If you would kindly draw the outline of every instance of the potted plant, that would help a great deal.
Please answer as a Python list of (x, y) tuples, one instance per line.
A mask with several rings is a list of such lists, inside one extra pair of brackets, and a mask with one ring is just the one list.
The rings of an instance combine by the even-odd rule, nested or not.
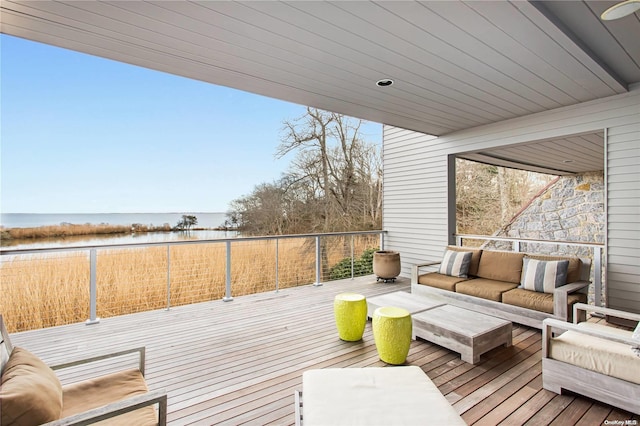
[(377, 281), (383, 280), (383, 282), (394, 282), (396, 277), (400, 274), (401, 269), (400, 256), (399, 252), (384, 250), (379, 250), (374, 253), (373, 260), (373, 272), (377, 277)]

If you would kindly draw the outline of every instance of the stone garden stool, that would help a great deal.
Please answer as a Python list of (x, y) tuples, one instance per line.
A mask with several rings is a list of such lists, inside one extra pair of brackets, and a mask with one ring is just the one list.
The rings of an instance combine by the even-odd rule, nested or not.
[(405, 309), (389, 306), (377, 308), (374, 312), (372, 321), (374, 338), (379, 357), (383, 361), (389, 364), (397, 365), (405, 363), (409, 350), (412, 338), (412, 321), (410, 313)]
[(367, 321), (367, 305), (365, 296), (354, 293), (342, 293), (335, 296), (334, 303), (334, 312), (336, 324), (340, 339), (347, 341), (356, 341), (361, 340), (364, 333), (365, 326)]

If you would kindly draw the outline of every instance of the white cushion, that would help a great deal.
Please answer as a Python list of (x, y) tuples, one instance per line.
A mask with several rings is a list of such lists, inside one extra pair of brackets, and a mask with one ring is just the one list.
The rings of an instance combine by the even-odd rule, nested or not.
[(554, 293), (555, 288), (566, 284), (567, 271), (569, 264), (569, 260), (557, 261), (543, 261), (525, 257), (523, 260), (523, 265), (520, 283), (522, 289), (547, 293)]
[[(583, 334), (577, 331), (568, 331), (557, 337), (550, 340), (549, 357), (556, 360), (565, 362), (586, 369), (634, 383), (640, 384), (640, 359), (631, 352), (628, 345), (596, 337)], [(623, 337), (630, 338), (633, 333), (630, 331), (595, 323), (582, 322), (577, 326), (594, 331), (600, 330)]]
[(465, 425), (464, 421), (423, 371), (417, 366), (328, 369), (311, 370), (303, 372), (303, 422), (305, 426), (321, 426), (360, 425), (364, 426), (413, 425)]
[(456, 277), (466, 278), (467, 276), (473, 253), (471, 252), (465, 252), (449, 250), (446, 249), (438, 272), (441, 274)]

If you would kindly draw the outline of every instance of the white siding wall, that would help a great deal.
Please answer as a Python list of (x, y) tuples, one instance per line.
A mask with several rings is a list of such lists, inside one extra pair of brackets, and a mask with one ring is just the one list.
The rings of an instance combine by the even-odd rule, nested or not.
[(384, 126), (384, 219), (383, 228), (387, 230), (386, 249), (400, 251), (403, 264), (402, 275), (409, 276), (411, 264), (431, 259), (439, 259), (448, 240), (448, 217), (447, 213), (448, 197), (447, 158), (450, 154), (604, 129), (608, 129), (607, 159), (608, 215), (607, 283), (609, 306), (640, 312), (640, 85), (636, 85), (629, 93), (624, 94), (454, 133), (435, 139), (424, 134), (388, 126)]

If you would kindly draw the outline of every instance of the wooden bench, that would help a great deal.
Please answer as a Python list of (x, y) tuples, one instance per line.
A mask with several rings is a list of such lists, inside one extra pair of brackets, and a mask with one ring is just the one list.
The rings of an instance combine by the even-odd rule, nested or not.
[[(136, 348), (50, 366), (28, 351), (12, 345), (4, 323), (2, 315), (0, 315), (0, 374), (3, 386), (0, 390), (0, 424), (7, 426), (14, 424), (79, 425), (89, 424), (101, 421), (103, 425), (133, 424), (138, 425), (166, 425), (167, 403), (167, 394), (162, 391), (149, 392), (144, 378), (145, 362), (145, 347)], [(55, 372), (56, 371), (124, 356), (132, 354), (138, 355), (138, 367), (125, 369), (103, 376), (90, 378), (72, 383), (62, 385)]]

